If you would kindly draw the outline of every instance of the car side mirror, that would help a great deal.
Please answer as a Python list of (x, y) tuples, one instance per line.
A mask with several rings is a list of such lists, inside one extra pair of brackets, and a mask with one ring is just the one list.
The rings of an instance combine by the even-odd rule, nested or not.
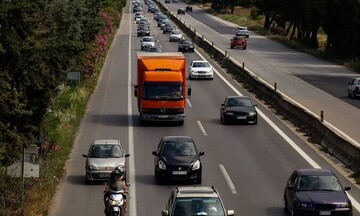
[(203, 150), (202, 152), (201, 150), (199, 153), (199, 156), (203, 156), (204, 154)]
[(254, 106), (258, 106), (258, 104), (254, 104)]
[(223, 103), (222, 102), (221, 107), (224, 107), (226, 105)]
[(351, 190), (351, 187), (345, 187), (344, 190), (347, 191)]
[(131, 155), (129, 154), (125, 154), (125, 157), (129, 157)]
[(86, 158), (89, 157), (85, 154), (81, 155)]
[(162, 210), (161, 215), (164, 216), (168, 216), (169, 214), (170, 213), (166, 210)]
[(235, 214), (234, 210), (228, 210), (227, 212), (227, 216), (231, 216), (235, 215)]
[(158, 156), (157, 152), (156, 151), (152, 151), (152, 155), (157, 156)]

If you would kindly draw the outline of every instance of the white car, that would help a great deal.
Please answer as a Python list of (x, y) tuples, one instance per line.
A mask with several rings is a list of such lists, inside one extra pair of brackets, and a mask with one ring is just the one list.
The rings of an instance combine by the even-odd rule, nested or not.
[(154, 37), (150, 36), (146, 36), (144, 37), (140, 40), (141, 44), (141, 50), (146, 50), (151, 47), (154, 47), (155, 45), (155, 41), (156, 41)]
[(196, 60), (191, 63), (189, 67), (189, 75), (188, 73), (189, 79), (201, 78), (210, 79), (212, 80), (213, 78), (213, 66), (207, 61), (200, 60)]
[(178, 42), (182, 39), (184, 38), (183, 33), (181, 31), (177, 30), (173, 30), (170, 34), (169, 39), (170, 42), (174, 42), (174, 41)]
[(248, 27), (238, 27), (236, 31), (236, 36), (246, 36), (244, 37), (249, 38), (249, 32), (247, 28)]

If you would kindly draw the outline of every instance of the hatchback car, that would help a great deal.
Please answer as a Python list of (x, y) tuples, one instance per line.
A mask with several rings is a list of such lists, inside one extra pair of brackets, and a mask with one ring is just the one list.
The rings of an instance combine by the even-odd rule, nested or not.
[(189, 39), (185, 39), (181, 40), (178, 44), (178, 50), (179, 52), (183, 52), (187, 51), (190, 52), (194, 52), (194, 43)]
[(123, 146), (119, 140), (107, 139), (109, 140), (97, 140), (92, 143), (89, 148), (88, 153), (82, 156), (86, 158), (85, 169), (86, 174), (85, 177), (85, 181), (87, 184), (96, 181), (104, 181), (110, 179), (110, 175), (113, 170), (117, 167), (121, 166), (126, 167), (126, 157), (131, 156), (128, 154), (126, 154)]
[(249, 38), (249, 32), (247, 28), (248, 27), (238, 27), (236, 30), (236, 36), (243, 36), (247, 38)]
[(178, 15), (183, 14), (181, 15), (185, 15), (185, 9), (183, 8), (179, 8), (177, 12)]
[(247, 41), (244, 36), (235, 36), (231, 39), (230, 40), (230, 47), (231, 49), (238, 48), (246, 49), (247, 47)]
[(181, 180), (194, 181), (199, 184), (201, 184), (202, 178), (202, 166), (200, 156), (204, 155), (204, 152), (198, 151), (194, 141), (190, 137), (186, 136), (165, 136), (160, 141), (156, 150), (151, 153), (154, 155), (155, 179), (157, 184), (161, 184), (169, 180)]
[(170, 33), (169, 37), (169, 41), (172, 42), (177, 42), (181, 41), (184, 37), (182, 32), (178, 30), (174, 30)]
[(186, 6), (186, 9), (184, 10), (191, 12), (192, 12), (193, 9), (192, 6)]
[(189, 79), (193, 79), (197, 78), (202, 79), (213, 79), (213, 67), (208, 61), (200, 60), (195, 60), (197, 61), (192, 61), (192, 62), (189, 66), (189, 71), (188, 75)]
[(220, 119), (223, 124), (225, 124), (231, 122), (242, 122), (246, 123), (257, 124), (257, 112), (256, 108), (257, 104), (253, 104), (249, 97), (245, 96), (229, 96), (227, 97), (226, 97), (224, 102), (220, 107)]
[(298, 169), (293, 172), (287, 181), (283, 196), (285, 210), (289, 211), (291, 215), (302, 216), (325, 215), (350, 216), (352, 215), (352, 204), (345, 191), (350, 190), (350, 187), (343, 188), (339, 180), (331, 170), (323, 169)]
[(141, 42), (141, 50), (146, 50), (151, 47), (155, 46), (155, 38), (151, 36), (146, 36), (142, 38), (140, 42)]
[(203, 186), (197, 187), (185, 186), (180, 187), (175, 187), (172, 191), (170, 195), (166, 204), (166, 209), (161, 212), (161, 216), (180, 216), (197, 215), (220, 216), (231, 216), (235, 214), (233, 210), (226, 210), (223, 203), (219, 193), (214, 187)]

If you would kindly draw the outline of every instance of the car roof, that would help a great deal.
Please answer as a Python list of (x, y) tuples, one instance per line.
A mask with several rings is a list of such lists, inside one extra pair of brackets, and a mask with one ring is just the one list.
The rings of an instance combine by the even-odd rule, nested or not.
[(196, 60), (192, 61), (193, 63), (196, 62), (207, 62), (208, 64), (208, 61), (204, 60)]
[(301, 175), (307, 175), (324, 176), (333, 176), (334, 174), (331, 170), (327, 169), (299, 169), (297, 170), (300, 176)]
[(181, 198), (182, 197), (219, 197), (219, 196), (216, 191), (213, 187), (205, 186), (182, 186), (176, 188), (177, 192), (177, 197)]
[(239, 99), (251, 99), (247, 96), (227, 96), (226, 99), (236, 98)]
[(165, 136), (161, 139), (164, 141), (192, 141), (192, 138), (188, 136)]
[(95, 140), (93, 143), (93, 145), (118, 145), (120, 144), (120, 140), (112, 139), (103, 139), (99, 140)]

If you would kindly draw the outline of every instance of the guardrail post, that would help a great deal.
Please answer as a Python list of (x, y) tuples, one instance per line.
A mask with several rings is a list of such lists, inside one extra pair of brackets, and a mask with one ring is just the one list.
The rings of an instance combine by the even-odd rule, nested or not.
[(324, 120), (324, 111), (321, 111), (320, 114), (320, 118), (322, 123)]
[(274, 86), (274, 90), (277, 91), (277, 83), (275, 81)]
[(226, 49), (224, 56), (227, 57), (227, 53), (228, 54)]
[(243, 62), (242, 67), (245, 68), (245, 62)]
[(214, 42), (212, 42), (211, 44), (212, 48), (214, 46)]
[(204, 35), (202, 35), (202, 40), (204, 40)]

